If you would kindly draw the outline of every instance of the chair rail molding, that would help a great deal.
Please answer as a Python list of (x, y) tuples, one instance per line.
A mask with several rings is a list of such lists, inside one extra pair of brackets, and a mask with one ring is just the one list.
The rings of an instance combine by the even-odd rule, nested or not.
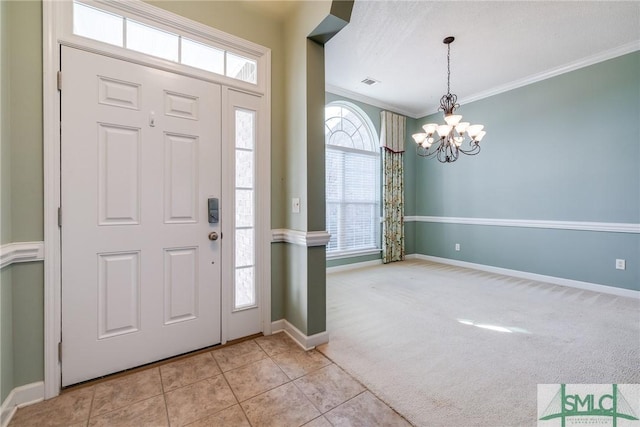
[(272, 243), (284, 242), (306, 247), (323, 246), (329, 242), (330, 238), (330, 234), (325, 231), (302, 231), (287, 229), (272, 229)]
[(574, 221), (535, 220), (527, 219), (503, 219), (481, 218), (459, 217), (423, 216), (405, 216), (405, 222), (417, 222), (440, 223), (494, 226), (508, 227), (531, 228), (556, 229), (586, 231), (605, 232), (628, 233), (640, 234), (640, 224), (630, 223), (596, 222)]
[(44, 242), (40, 241), (35, 241), (33, 242), (16, 242), (5, 244), (0, 247), (0, 268), (3, 268), (12, 264), (16, 263), (38, 261), (44, 261)]

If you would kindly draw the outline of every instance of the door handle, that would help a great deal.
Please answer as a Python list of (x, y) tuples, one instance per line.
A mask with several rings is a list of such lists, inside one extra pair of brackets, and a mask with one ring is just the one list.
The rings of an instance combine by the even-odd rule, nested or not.
[(218, 233), (214, 231), (213, 231), (208, 234), (208, 236), (209, 240), (214, 241), (218, 239)]

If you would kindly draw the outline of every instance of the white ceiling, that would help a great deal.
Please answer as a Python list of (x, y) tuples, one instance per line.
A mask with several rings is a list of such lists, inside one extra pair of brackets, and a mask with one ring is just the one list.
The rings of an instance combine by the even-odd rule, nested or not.
[[(609, 58), (640, 49), (640, 1), (458, 1), (356, 0), (350, 23), (325, 45), (326, 81), (328, 91), (344, 95), (415, 117), (421, 117), (437, 111), (440, 97), (446, 93), (446, 45), (441, 42), (447, 36), (455, 36), (456, 40), (451, 45), (451, 93), (458, 94), (458, 101), (463, 103)], [(368, 87), (360, 81), (368, 77), (382, 82)]]

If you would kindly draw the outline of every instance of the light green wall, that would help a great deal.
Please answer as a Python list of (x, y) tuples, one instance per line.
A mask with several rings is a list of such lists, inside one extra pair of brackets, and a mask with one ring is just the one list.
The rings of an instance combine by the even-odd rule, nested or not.
[(44, 307), (43, 303), (44, 297), (43, 289), (44, 273), (42, 262), (32, 262), (13, 266), (12, 277), (13, 285), (13, 339), (14, 361), (14, 379), (15, 387), (43, 380), (44, 376)]
[(42, 15), (40, 2), (22, 2), (10, 1), (8, 8), (10, 19), (9, 25), (11, 43), (9, 49), (10, 61), (10, 113), (11, 127), (10, 131), (11, 157), (11, 191), (12, 227), (11, 237), (14, 242), (43, 240), (43, 175), (42, 152), (43, 129), (42, 118)]
[[(310, 206), (316, 206), (324, 197), (324, 187), (321, 183), (323, 194), (317, 194), (318, 186), (313, 184), (308, 185), (318, 173), (318, 168), (324, 169), (323, 156), (312, 160), (311, 153), (317, 152), (318, 127), (322, 133), (323, 114), (318, 118), (318, 105), (324, 106), (324, 54), (323, 47), (306, 38), (330, 12), (331, 1), (320, 1), (316, 2), (302, 2), (297, 6), (294, 16), (285, 22), (285, 48), (286, 52), (284, 78), (286, 82), (285, 91), (286, 130), (285, 163), (286, 176), (285, 189), (285, 203), (288, 208), (292, 197), (300, 197), (300, 213), (292, 213), (290, 209), (285, 210), (285, 228), (302, 231), (312, 231), (317, 219), (314, 212), (310, 215)], [(286, 286), (284, 297), (285, 318), (303, 333), (308, 334), (311, 314), (309, 296), (310, 286), (325, 287), (325, 277), (309, 278), (309, 248), (285, 244), (285, 270), (284, 274)], [(325, 319), (324, 315), (314, 323), (324, 323)], [(322, 78), (322, 84), (312, 81), (313, 78)], [(321, 162), (321, 166), (312, 164), (313, 160)]]
[[(474, 157), (462, 157), (454, 164), (441, 164), (434, 160), (417, 159), (416, 182), (426, 183), (416, 190), (416, 215), (513, 219), (634, 223), (640, 221), (640, 53), (636, 52), (465, 105), (458, 110), (465, 119), (484, 124), (487, 131), (481, 154)], [(432, 224), (415, 224), (416, 252), (570, 279), (640, 290), (640, 234), (634, 234)], [(627, 268), (624, 272), (614, 268), (616, 258), (626, 259)], [(432, 121), (442, 122), (441, 114), (419, 120), (420, 125)], [(452, 252), (455, 243), (461, 243), (461, 252)]]
[[(285, 218), (285, 228), (303, 231), (325, 231), (324, 144), (324, 107), (325, 103), (324, 64), (324, 43), (348, 22), (353, 2), (314, 1), (299, 3), (294, 16), (285, 23), (285, 38), (286, 56), (284, 77), (287, 83), (285, 90), (286, 121), (286, 173), (285, 202), (288, 207), (292, 197), (300, 197), (300, 213), (286, 213)], [(303, 333), (310, 335), (325, 331), (326, 319), (326, 308), (323, 296), (326, 291), (326, 261), (324, 248), (286, 247), (285, 252), (285, 280), (287, 287), (284, 296), (285, 318)]]
[[(43, 235), (42, 105), (42, 57), (41, 4), (37, 2), (11, 2), (0, 3), (0, 35), (2, 48), (0, 70), (0, 125), (0, 190), (1, 194), (0, 221), (0, 243), (27, 241), (42, 241)], [(43, 284), (42, 263), (36, 262), (5, 267), (0, 273), (0, 400), (4, 401), (13, 388), (43, 379), (43, 308), (42, 304)]]
[(0, 2), (0, 244), (11, 243), (11, 166), (10, 121), (9, 95), (10, 85), (9, 37), (8, 2)]
[(39, 262), (12, 265), (4, 268), (0, 272), (0, 402), (4, 401), (13, 388), (42, 380), (44, 376), (43, 356), (44, 352), (44, 334), (43, 277), (43, 263)]
[(14, 369), (13, 356), (14, 352), (13, 341), (13, 326), (12, 277), (12, 266), (8, 266), (0, 270), (0, 403), (4, 401), (14, 387)]

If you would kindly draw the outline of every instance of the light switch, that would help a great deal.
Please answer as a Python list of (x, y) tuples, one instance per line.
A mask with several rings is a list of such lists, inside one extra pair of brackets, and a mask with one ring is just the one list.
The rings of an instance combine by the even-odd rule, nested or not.
[(292, 213), (300, 213), (300, 198), (292, 198)]

